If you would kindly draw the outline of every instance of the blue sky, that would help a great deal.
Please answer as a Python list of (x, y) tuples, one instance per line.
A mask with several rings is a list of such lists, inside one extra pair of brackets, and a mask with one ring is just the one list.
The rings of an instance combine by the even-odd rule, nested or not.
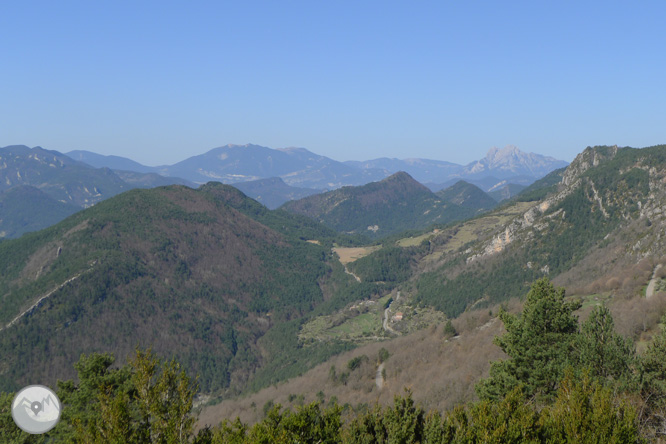
[(549, 155), (569, 161), (588, 145), (607, 144), (640, 147), (666, 143), (666, 2), (495, 2), (287, 1), (281, 2), (21, 1), (0, 3), (0, 146), (14, 144), (39, 145), (64, 152), (75, 149), (126, 156), (149, 165), (172, 163), (228, 143), (254, 143), (274, 148), (297, 146), (340, 160), (360, 160), (381, 157), (422, 157), (464, 163), (480, 158), (493, 146), (517, 145), (521, 150)]

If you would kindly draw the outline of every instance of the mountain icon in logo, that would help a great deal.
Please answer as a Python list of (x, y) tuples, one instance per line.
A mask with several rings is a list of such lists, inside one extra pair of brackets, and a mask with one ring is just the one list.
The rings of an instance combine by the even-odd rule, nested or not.
[(12, 416), (17, 426), (26, 432), (33, 434), (41, 434), (46, 432), (53, 428), (60, 419), (61, 411), (61, 405), (57, 396), (52, 390), (47, 387), (39, 385), (32, 385), (24, 388), (17, 393), (12, 403)]

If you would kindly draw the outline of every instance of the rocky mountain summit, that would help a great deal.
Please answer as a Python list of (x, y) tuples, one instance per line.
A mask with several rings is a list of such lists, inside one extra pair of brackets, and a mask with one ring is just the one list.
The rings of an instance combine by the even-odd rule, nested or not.
[(526, 153), (511, 144), (501, 149), (494, 147), (490, 149), (484, 158), (467, 165), (461, 174), (463, 176), (472, 176), (479, 175), (490, 172), (496, 177), (500, 179), (511, 176), (529, 176), (536, 179), (544, 176), (553, 170), (567, 166), (567, 162), (562, 161), (554, 158), (533, 153)]

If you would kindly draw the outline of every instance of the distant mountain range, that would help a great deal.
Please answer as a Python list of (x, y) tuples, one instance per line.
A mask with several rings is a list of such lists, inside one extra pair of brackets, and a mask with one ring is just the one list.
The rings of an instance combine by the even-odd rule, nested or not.
[(82, 150), (75, 150), (65, 153), (67, 156), (73, 159), (87, 164), (96, 168), (107, 168), (115, 170), (120, 170), (133, 171), (143, 173), (154, 173), (157, 171), (155, 167), (146, 166), (127, 158), (111, 155), (101, 155), (93, 152)]
[(519, 176), (523, 176), (535, 178), (539, 178), (544, 176), (553, 170), (567, 166), (567, 162), (562, 161), (549, 157), (533, 153), (524, 153), (514, 146), (510, 145), (502, 149), (499, 149), (495, 147), (491, 148), (483, 159), (469, 164), (465, 167), (461, 175), (469, 178), (473, 176), (485, 177), (489, 173), (494, 176), (503, 179)]
[(23, 146), (10, 146), (0, 149), (0, 191), (5, 191), (15, 186), (26, 185), (36, 187), (59, 202), (71, 204), (81, 207), (87, 207), (130, 188), (125, 182), (118, 177), (108, 168), (97, 169), (73, 159), (56, 151), (46, 150), (40, 147), (30, 148)]
[(230, 184), (280, 176), (288, 185), (322, 190), (338, 188), (347, 185), (360, 185), (387, 177), (383, 170), (360, 170), (301, 148), (274, 149), (249, 144), (243, 146), (229, 145), (211, 150), (203, 154), (194, 156), (170, 166), (158, 167), (159, 174), (181, 177), (197, 183), (205, 183), (209, 181), (218, 181)]
[[(303, 148), (274, 149), (251, 144), (243, 145), (227, 145), (184, 160), (173, 165), (150, 167), (139, 164), (129, 159), (115, 156), (104, 156), (86, 151), (73, 151), (67, 154), (92, 166), (148, 173), (158, 173), (162, 175), (183, 178), (197, 184), (213, 181), (234, 184), (278, 177), (289, 187), (326, 191), (346, 186), (362, 185), (383, 179), (400, 171), (406, 172), (416, 180), (435, 191), (449, 187), (461, 180), (471, 183), (486, 191), (494, 190), (509, 183), (526, 186), (553, 170), (566, 166), (567, 162), (533, 153), (524, 153), (514, 146), (508, 146), (502, 149), (492, 148), (484, 158), (466, 165), (436, 160), (410, 158), (406, 159), (382, 158), (372, 160), (339, 162), (313, 153)], [(272, 205), (277, 205), (279, 194), (284, 202), (294, 199), (288, 195), (298, 195), (298, 191), (281, 187), (286, 193), (273, 193)], [(250, 197), (257, 198), (259, 194), (253, 195), (256, 185), (246, 187)]]
[(462, 165), (444, 161), (410, 158), (406, 159), (384, 158), (365, 161), (352, 161), (340, 162), (313, 153), (303, 148), (274, 149), (251, 144), (243, 145), (226, 145), (189, 158), (175, 164), (156, 167), (148, 167), (128, 159), (116, 156), (104, 156), (86, 151), (73, 151), (66, 154), (76, 159), (98, 168), (104, 167), (146, 173), (153, 172), (166, 176), (179, 177), (200, 184), (210, 181), (218, 181), (229, 184), (279, 177), (289, 186), (322, 190), (329, 190), (351, 185), (361, 185), (382, 179), (400, 171), (406, 172), (420, 183), (427, 184), (436, 191), (449, 186), (461, 179), (479, 186), (486, 191), (501, 182), (527, 185), (556, 169), (567, 166), (567, 162), (533, 153), (524, 153), (514, 146), (508, 146), (502, 149), (491, 148), (483, 159)]
[(399, 171), (403, 171), (407, 173), (416, 180), (423, 184), (443, 182), (443, 178), (449, 178), (460, 172), (463, 166), (450, 162), (415, 158), (400, 159), (392, 158), (381, 158), (365, 161), (347, 161), (343, 163), (364, 170), (382, 170), (391, 174)]
[(490, 149), (484, 158), (464, 166), (453, 163), (426, 159), (406, 159), (402, 160), (384, 158), (361, 162), (344, 162), (361, 169), (382, 169), (390, 173), (405, 171), (418, 181), (428, 186), (435, 191), (448, 187), (461, 179), (478, 186), (487, 192), (502, 182), (524, 185), (528, 185), (556, 169), (568, 166), (567, 162), (534, 153), (524, 153), (514, 146), (510, 145), (502, 149), (494, 147)]
[[(485, 158), (465, 166), (443, 161), (423, 159), (378, 159), (362, 162), (339, 162), (301, 148), (274, 149), (249, 144), (220, 147), (171, 165), (150, 167), (120, 156), (106, 156), (87, 151), (77, 150), (64, 154), (39, 147), (11, 146), (0, 148), (0, 237), (16, 237), (27, 231), (44, 228), (70, 214), (74, 208), (86, 208), (110, 197), (133, 188), (149, 188), (174, 184), (180, 184), (192, 187), (211, 181), (218, 181), (236, 186), (248, 195), (270, 208), (276, 208), (288, 201), (347, 186), (359, 186), (384, 179), (403, 170), (435, 192), (447, 188), (462, 179), (492, 193), (493, 199), (500, 200), (510, 197), (548, 172), (567, 163), (543, 156), (523, 153), (514, 146), (499, 150), (493, 147)], [(5, 196), (1, 194), (19, 185), (33, 187), (44, 194), (25, 191)]]

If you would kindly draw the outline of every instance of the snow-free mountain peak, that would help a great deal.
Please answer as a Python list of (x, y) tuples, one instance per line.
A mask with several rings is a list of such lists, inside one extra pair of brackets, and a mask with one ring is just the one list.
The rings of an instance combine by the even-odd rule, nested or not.
[(522, 151), (517, 147), (513, 145), (508, 145), (501, 149), (494, 147), (489, 150), (485, 157), (466, 166), (464, 171), (461, 176), (486, 174), (492, 172), (494, 176), (501, 178), (508, 176), (524, 175), (539, 178), (543, 176), (552, 170), (567, 166), (567, 162), (555, 159), (551, 157), (533, 153), (527, 153)]

